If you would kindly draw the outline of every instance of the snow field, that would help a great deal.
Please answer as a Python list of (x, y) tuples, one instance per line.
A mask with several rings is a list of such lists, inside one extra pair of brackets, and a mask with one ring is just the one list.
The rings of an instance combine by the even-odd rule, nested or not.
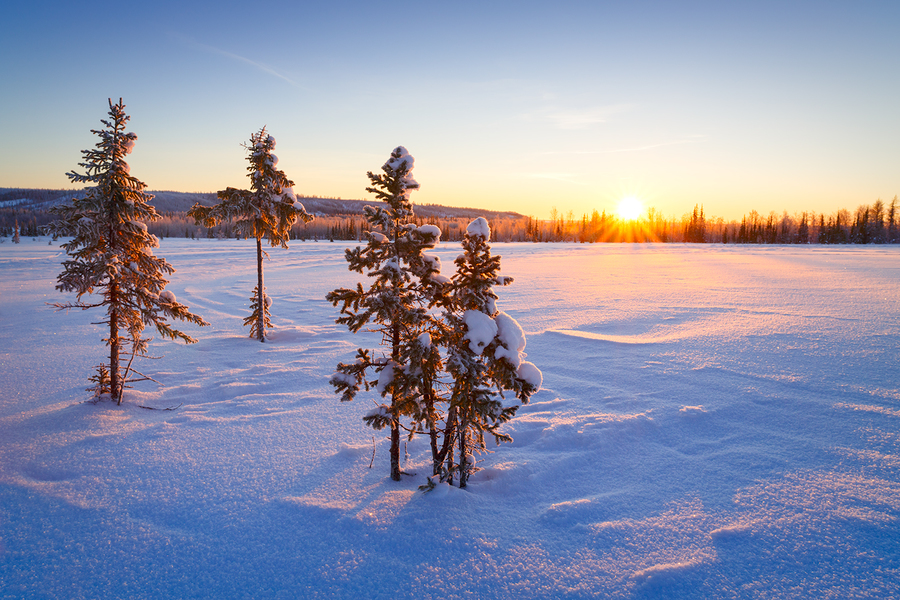
[[(189, 346), (154, 339), (150, 353), (163, 358), (137, 366), (165, 384), (142, 383), (126, 393), (124, 406), (85, 404), (87, 378), (104, 353), (97, 312), (56, 313), (44, 303), (67, 299), (52, 288), (63, 258), (57, 245), (27, 239), (0, 247), (0, 373), (0, 598), (888, 598), (900, 596), (900, 390), (898, 386), (900, 247), (779, 247), (493, 244), (513, 285), (498, 289), (498, 307), (517, 320), (527, 335), (526, 357), (544, 372), (543, 388), (506, 428), (516, 440), (482, 456), (468, 491), (442, 486), (427, 495), (416, 491), (430, 472), (426, 439), (409, 442), (404, 482), (389, 481), (385, 432), (371, 432), (360, 419), (373, 408), (369, 396), (342, 405), (327, 383), (338, 362), (380, 342), (333, 324), (338, 311), (323, 299), (327, 291), (356, 282), (343, 260), (343, 243), (293, 242), (289, 250), (272, 249), (266, 265), (266, 292), (274, 299), (273, 330), (266, 344), (251, 341), (242, 327), (256, 275), (252, 241), (163, 239), (157, 253), (177, 268), (168, 289), (213, 326), (183, 328), (201, 341)], [(460, 246), (443, 242), (432, 252), (450, 266)]]

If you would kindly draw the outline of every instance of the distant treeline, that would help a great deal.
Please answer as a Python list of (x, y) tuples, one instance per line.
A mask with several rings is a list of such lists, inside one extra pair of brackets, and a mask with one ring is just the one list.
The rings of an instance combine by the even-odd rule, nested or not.
[[(315, 220), (309, 224), (302, 223), (294, 224), (289, 235), (291, 240), (364, 240), (368, 225), (362, 214), (328, 215), (316, 214)], [(148, 231), (160, 238), (217, 238), (224, 239), (237, 237), (232, 222), (227, 222), (208, 228), (198, 225), (183, 212), (161, 213), (160, 219), (147, 225)], [(54, 219), (48, 211), (13, 207), (0, 208), (0, 239), (12, 237), (17, 222), (21, 237), (35, 237), (41, 234), (41, 229)], [(462, 217), (417, 216), (413, 219), (418, 225), (435, 224), (441, 229), (443, 241), (461, 241), (467, 226), (478, 213), (474, 210), (474, 215)], [(490, 218), (493, 240), (498, 241), (529, 241), (525, 234), (527, 218), (520, 216), (497, 216)]]
[(658, 242), (778, 244), (889, 244), (900, 243), (900, 217), (897, 196), (887, 205), (880, 199), (871, 204), (859, 206), (854, 213), (843, 208), (831, 214), (806, 212), (791, 215), (786, 212), (779, 215), (773, 211), (765, 217), (753, 210), (739, 221), (726, 222), (721, 218), (706, 218), (702, 205), (695, 206), (692, 212), (677, 218), (667, 218), (651, 207), (645, 217), (632, 221), (625, 221), (604, 212), (595, 211), (578, 219), (570, 212), (564, 216), (552, 210), (550, 220), (542, 221), (529, 217), (524, 220), (525, 240), (540, 242), (570, 241), (587, 243), (600, 242), (622, 242), (641, 243)]
[[(379, 202), (336, 198), (300, 197), (301, 201), (316, 218), (311, 224), (296, 223), (290, 232), (291, 239), (304, 240), (361, 240), (365, 229), (364, 207)], [(53, 220), (48, 208), (79, 195), (78, 190), (20, 189), (0, 189), (0, 239), (12, 236), (17, 222), (21, 237), (34, 237), (41, 234), (41, 229)], [(161, 216), (160, 220), (148, 224), (148, 231), (159, 237), (214, 238), (235, 238), (233, 223), (224, 223), (208, 229), (195, 224), (194, 220), (186, 216), (187, 211), (196, 201), (207, 206), (217, 202), (215, 193), (189, 193), (154, 190), (152, 203)], [(497, 234), (514, 239), (517, 230), (523, 230), (524, 216), (517, 213), (423, 204), (416, 206), (416, 221), (420, 224), (430, 223), (438, 225), (443, 232), (442, 239), (448, 241), (460, 241), (469, 222), (476, 217), (483, 216), (495, 224)]]
[[(471, 218), (483, 215), (489, 220), (494, 241), (645, 243), (851, 244), (900, 244), (900, 218), (897, 196), (888, 204), (880, 200), (852, 211), (842, 209), (830, 214), (810, 212), (761, 215), (753, 210), (739, 221), (725, 222), (722, 218), (706, 217), (702, 206), (695, 206), (693, 211), (680, 217), (666, 217), (652, 207), (641, 219), (626, 221), (605, 212), (594, 211), (577, 219), (571, 211), (565, 215), (552, 208), (550, 220), (539, 220), (514, 213), (424, 205), (416, 205), (416, 223), (437, 225), (441, 229), (443, 241), (460, 241)], [(291, 240), (362, 240), (367, 229), (361, 207), (374, 202), (304, 197), (303, 202), (317, 217), (312, 223), (295, 225), (291, 232)], [(0, 238), (12, 237), (17, 222), (21, 237), (37, 237), (52, 218), (46, 208), (76, 194), (70, 190), (0, 190)], [(161, 206), (176, 206), (200, 200), (207, 204), (215, 201), (215, 194), (189, 194), (174, 192), (157, 192), (162, 218), (148, 225), (148, 230), (159, 237), (208, 238), (231, 238), (235, 236), (231, 222), (208, 229), (197, 225), (181, 210), (161, 210)]]
[[(370, 229), (363, 215), (317, 215), (312, 223), (298, 223), (293, 226), (290, 233), (290, 240), (365, 240), (365, 232)], [(214, 238), (231, 238), (236, 237), (232, 223), (228, 222), (209, 228), (196, 225), (192, 219), (186, 217), (185, 213), (166, 213), (156, 222), (148, 224), (148, 231), (159, 237)], [(465, 233), (465, 229), (472, 219), (471, 217), (444, 218), (438, 217), (417, 217), (412, 220), (418, 225), (429, 224), (437, 225), (442, 231), (441, 241), (460, 241)], [(507, 217), (492, 219), (492, 227), (496, 226), (494, 239), (516, 239), (516, 232), (522, 230), (525, 217)]]

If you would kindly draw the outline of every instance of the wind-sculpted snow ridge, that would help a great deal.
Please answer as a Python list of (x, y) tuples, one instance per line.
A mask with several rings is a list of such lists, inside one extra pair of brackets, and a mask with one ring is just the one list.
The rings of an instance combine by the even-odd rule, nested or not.
[[(328, 381), (335, 365), (359, 347), (378, 348), (381, 338), (337, 326), (325, 291), (366, 279), (347, 271), (343, 244), (296, 242), (267, 261), (267, 292), (279, 308), (267, 344), (255, 344), (242, 329), (247, 285), (255, 280), (251, 241), (161, 239), (159, 251), (178, 267), (167, 289), (211, 323), (192, 347), (154, 340), (159, 358), (144, 368), (164, 385), (138, 384), (123, 407), (89, 403), (82, 374), (103, 359), (89, 313), (58, 314), (45, 306), (63, 258), (57, 245), (28, 239), (0, 246), (0, 378), (0, 597), (109, 598), (540, 598), (792, 599), (900, 597), (900, 387), (900, 332), (895, 297), (900, 285), (900, 247), (720, 247), (494, 244), (516, 285), (498, 289), (499, 303), (527, 336), (527, 358), (543, 370), (543, 387), (503, 428), (514, 440), (481, 457), (467, 491), (441, 484), (427, 494), (417, 490), (431, 472), (428, 439), (415, 437), (404, 448), (402, 482), (387, 479), (387, 441), (359, 424), (376, 406), (376, 392), (339, 407)], [(458, 244), (440, 244), (432, 253), (450, 273)], [(512, 328), (502, 335), (510, 360), (523, 351)]]
[(547, 333), (580, 338), (602, 342), (606, 342), (620, 344), (659, 344), (677, 341), (685, 337), (676, 332), (662, 333), (653, 333), (630, 335), (626, 334), (624, 335), (606, 334), (575, 330), (548, 330)]

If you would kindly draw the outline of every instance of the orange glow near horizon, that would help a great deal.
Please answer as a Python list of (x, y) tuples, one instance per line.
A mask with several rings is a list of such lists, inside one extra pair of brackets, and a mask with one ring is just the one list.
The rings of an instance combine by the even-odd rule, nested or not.
[(627, 221), (632, 221), (638, 219), (643, 213), (645, 209), (642, 201), (634, 196), (628, 196), (621, 199), (617, 207), (616, 212), (620, 219)]

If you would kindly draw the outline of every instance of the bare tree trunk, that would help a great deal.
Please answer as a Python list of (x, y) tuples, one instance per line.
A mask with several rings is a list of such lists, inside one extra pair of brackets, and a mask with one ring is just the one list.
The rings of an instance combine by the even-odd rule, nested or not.
[[(437, 433), (435, 430), (435, 424), (431, 424), (432, 430), (433, 475), (439, 475), (441, 472), (441, 468), (450, 455), (450, 462), (452, 467), (453, 444), (456, 425), (456, 407), (451, 407), (446, 417), (443, 441), (439, 451), (437, 447)], [(449, 479), (452, 483), (452, 474)], [(448, 473), (452, 470), (448, 467)]]
[(118, 291), (116, 283), (110, 284), (110, 292), (109, 301), (111, 308), (109, 315), (110, 335), (109, 339), (110, 345), (110, 371), (109, 369), (111, 399), (116, 401), (119, 406), (122, 401), (122, 396), (121, 389), (124, 383), (120, 383), (120, 372), (119, 365), (120, 345), (118, 329)]
[[(391, 479), (395, 481), (400, 481), (400, 466), (399, 453), (400, 441), (399, 412), (397, 406), (396, 398), (392, 392), (392, 402), (391, 411), (392, 415), (391, 428), (390, 460), (391, 464)], [(396, 322), (392, 325), (392, 358), (395, 362), (399, 362), (400, 340), (400, 324)]]
[(459, 424), (459, 488), (462, 489), (467, 487), (468, 472), (467, 468), (468, 454), (466, 446), (467, 446), (467, 431), (468, 421), (466, 417), (461, 417)]
[(261, 240), (258, 236), (256, 240), (257, 250), (258, 280), (257, 290), (258, 296), (257, 300), (258, 302), (257, 337), (258, 341), (265, 342), (265, 313), (266, 309), (265, 302), (265, 296), (263, 282), (263, 253), (261, 244)]
[(455, 446), (452, 439), (445, 457), (445, 462), (446, 468), (448, 475), (447, 482), (452, 486), (454, 479), (453, 470), (454, 452)]
[(391, 479), (395, 481), (401, 481), (399, 453), (400, 443), (399, 418), (399, 414), (391, 421), (391, 440), (390, 449), (391, 471)]
[[(109, 283), (109, 315), (110, 335), (109, 339), (110, 345), (110, 387), (111, 399), (116, 401), (117, 405), (121, 405), (122, 399), (122, 388), (125, 384), (120, 382), (119, 357), (120, 353), (119, 326), (119, 316), (118, 312), (119, 298), (117, 274)], [(109, 250), (114, 252), (117, 239), (115, 225), (118, 221), (113, 197), (107, 198), (109, 212), (108, 237)]]
[(427, 415), (426, 421), (433, 461), (433, 475), (438, 475), (440, 472), (440, 462), (438, 444), (438, 434), (433, 416), (434, 399), (432, 389), (428, 383), (424, 395), (424, 400), (428, 417)]

